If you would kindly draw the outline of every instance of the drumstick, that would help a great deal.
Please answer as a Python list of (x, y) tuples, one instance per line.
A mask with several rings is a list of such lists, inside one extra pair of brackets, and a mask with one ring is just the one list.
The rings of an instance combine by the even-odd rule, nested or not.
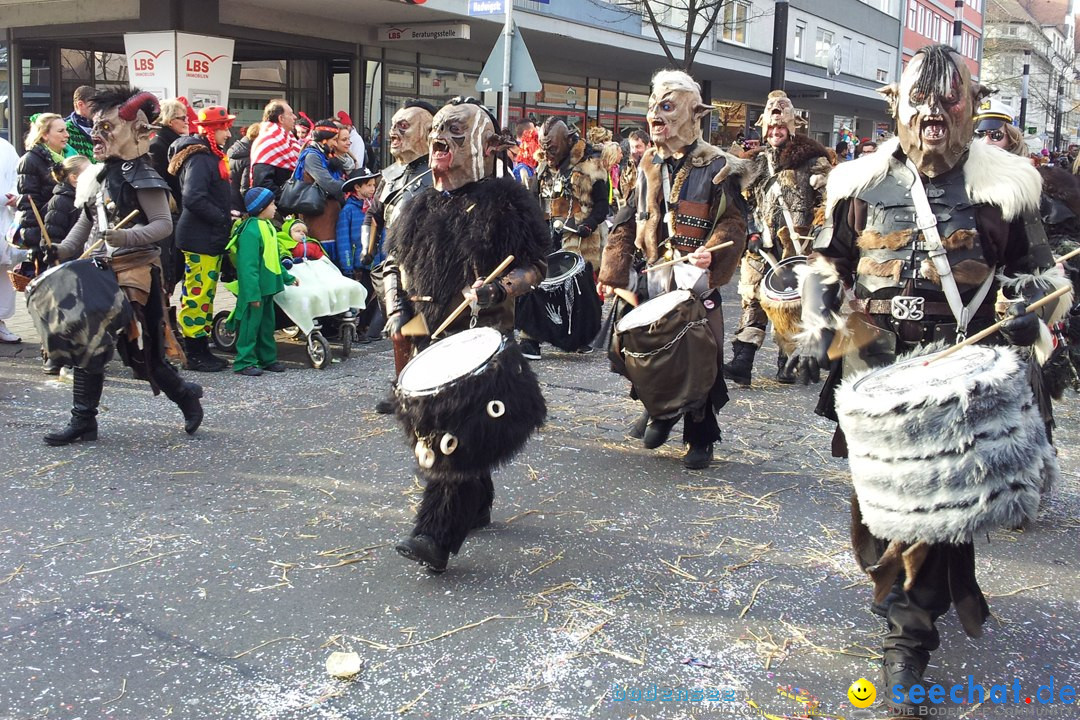
[[(661, 263), (647, 268), (645, 272), (649, 272), (673, 265), (683, 262), (689, 262), (689, 255), (685, 255), (682, 257)], [(700, 249), (704, 249), (710, 252), (714, 252), (734, 245), (733, 241), (728, 241), (717, 246), (706, 248), (697, 248)]]
[(37, 206), (32, 196), (28, 194), (26, 196), (30, 203), (32, 210), (40, 229), (44, 241), (46, 246), (51, 246), (52, 244), (48, 234), (47, 229)]
[[(114, 225), (112, 229), (119, 229), (137, 217), (141, 211), (138, 210), (134, 210), (127, 216)], [(99, 247), (105, 240), (104, 232), (101, 238), (83, 252), (79, 257), (79, 259), (85, 259)]]
[(1080, 254), (1080, 246), (1059, 258), (1055, 258), (1055, 264), (1062, 263)]
[(774, 271), (779, 271), (779, 266), (777, 262), (770, 253), (762, 249), (759, 253), (768, 263)]
[[(472, 301), (466, 298), (434, 332), (431, 336), (433, 340), (437, 337), (468, 308)], [(503, 262), (485, 278), (482, 284), (488, 284), (503, 273), (515, 259), (514, 255), (509, 255)]]
[[(963, 348), (976, 343), (998, 331), (1009, 318), (999, 321), (961, 342), (956, 344), (939, 354), (924, 362), (923, 367), (935, 361), (948, 357)], [(1026, 307), (1029, 312), (1045, 305), (1065, 294), (1072, 291), (1071, 284), (1060, 288)]]

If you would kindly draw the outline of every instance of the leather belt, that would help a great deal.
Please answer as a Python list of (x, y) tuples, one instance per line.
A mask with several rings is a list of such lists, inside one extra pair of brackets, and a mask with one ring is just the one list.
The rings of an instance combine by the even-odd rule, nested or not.
[[(951, 311), (947, 302), (923, 302), (921, 305), (924, 315), (928, 317), (938, 317), (949, 320), (953, 320)], [(894, 315), (894, 305), (892, 299), (872, 299), (866, 301), (867, 312), (872, 315)], [(977, 309), (972, 317), (984, 317), (992, 314), (992, 307), (987, 303)]]

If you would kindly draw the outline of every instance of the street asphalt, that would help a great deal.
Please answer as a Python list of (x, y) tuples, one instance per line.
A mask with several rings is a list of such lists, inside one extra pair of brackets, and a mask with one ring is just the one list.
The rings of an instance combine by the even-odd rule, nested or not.
[[(394, 419), (371, 411), (388, 386), (390, 343), (377, 341), (322, 372), (307, 367), (299, 345), (281, 342), (289, 372), (255, 378), (184, 373), (205, 387), (206, 422), (193, 438), (184, 434), (179, 409), (114, 363), (105, 386), (98, 442), (47, 448), (40, 437), (69, 417), (71, 383), (44, 376), (31, 351), (0, 358), (0, 411), (3, 457), (0, 515), (0, 718), (272, 719), (287, 718), (639, 718), (802, 717), (811, 707), (784, 694), (817, 699), (821, 717), (882, 718), (880, 707), (857, 712), (847, 699), (847, 687), (861, 676), (878, 685), (882, 620), (869, 612), (869, 586), (850, 553), (847, 464), (828, 455), (833, 424), (812, 414), (818, 388), (782, 386), (771, 379), (776, 350), (770, 345), (758, 355), (754, 388), (734, 388), (720, 418), (725, 438), (710, 469), (683, 470), (677, 432), (660, 451), (646, 451), (624, 433), (639, 411), (603, 356), (549, 353), (535, 365), (548, 403), (548, 423), (514, 462), (497, 472), (493, 525), (469, 538), (445, 575), (433, 576), (394, 553), (393, 543), (407, 534), (418, 493), (412, 452)], [(1062, 478), (1033, 526), (977, 538), (977, 570), (994, 615), (977, 641), (966, 638), (953, 612), (941, 619), (942, 649), (934, 653), (927, 677), (943, 683), (1021, 684), (1025, 699), (1046, 683), (1080, 685), (1080, 576), (1077, 571), (1080, 500), (1076, 395), (1056, 406)], [(1027, 704), (940, 705), (936, 715), (984, 720), (1026, 717), (1079, 718), (1075, 706)], [(363, 668), (349, 681), (329, 677), (324, 662), (335, 650), (358, 652)], [(657, 691), (716, 693), (681, 701), (630, 700)], [(727, 306), (729, 327), (738, 309)]]

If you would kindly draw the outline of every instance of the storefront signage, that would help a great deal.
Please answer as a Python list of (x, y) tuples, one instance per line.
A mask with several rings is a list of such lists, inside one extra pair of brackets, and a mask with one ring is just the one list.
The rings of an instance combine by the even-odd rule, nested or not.
[(164, 99), (185, 96), (195, 109), (215, 105), (228, 105), (234, 43), (232, 39), (173, 32), (156, 32), (152, 33), (128, 33), (124, 35), (130, 82)]
[(386, 26), (378, 29), (378, 41), (419, 41), (457, 39), (470, 39), (470, 26), (465, 23), (428, 23), (424, 24), (414, 24), (407, 26)]
[(489, 15), (504, 14), (504, 0), (469, 0), (468, 15), (472, 16)]

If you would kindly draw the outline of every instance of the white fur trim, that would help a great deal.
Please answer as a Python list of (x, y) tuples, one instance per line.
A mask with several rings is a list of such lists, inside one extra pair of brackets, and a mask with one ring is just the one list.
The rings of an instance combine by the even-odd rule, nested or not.
[[(999, 273), (998, 278), (1000, 285), (999, 295), (1007, 302), (1015, 302), (1020, 292), (1018, 288), (1031, 285), (1040, 286), (1048, 293), (1053, 292), (1062, 287), (1072, 287), (1072, 283), (1065, 274), (1063, 268), (1058, 264), (1044, 271), (1027, 274), (1021, 274), (1011, 277)], [(1058, 298), (1056, 302), (1035, 311), (1038, 316), (1047, 323), (1052, 325), (1063, 320), (1073, 305), (1074, 294), (1071, 290)]]
[(1033, 345), (1032, 350), (1039, 365), (1042, 366), (1048, 361), (1054, 350), (1054, 340), (1051, 331), (1045, 322), (1040, 321), (1039, 326), (1039, 337)]
[[(822, 315), (803, 301), (801, 321), (802, 330), (794, 336), (793, 340), (796, 346), (813, 353), (819, 347), (825, 332), (829, 331), (834, 332), (842, 331), (845, 327), (844, 319), (834, 311)], [(840, 286), (840, 276), (834, 264), (823, 256), (817, 255), (808, 263), (794, 266), (794, 271), (799, 280), (800, 297), (806, 298), (806, 284), (810, 275), (816, 275), (823, 284)]]
[(76, 192), (75, 207), (80, 209), (84, 207), (91, 199), (95, 197), (100, 187), (101, 180), (106, 172), (106, 165), (102, 164), (98, 166), (91, 166), (91, 169), (85, 172), (80, 176), (80, 180), (76, 185)]
[[(1005, 222), (1010, 222), (1026, 211), (1038, 210), (1042, 187), (1041, 177), (1027, 158), (1023, 158), (980, 142), (973, 142), (969, 147), (969, 153), (963, 169), (966, 190), (974, 202), (995, 205), (1000, 208)], [(899, 138), (893, 138), (881, 145), (876, 152), (839, 165), (830, 172), (827, 184), (827, 216), (831, 217), (837, 203), (841, 200), (854, 197), (881, 181), (892, 167), (903, 166), (894, 155), (899, 146)]]

